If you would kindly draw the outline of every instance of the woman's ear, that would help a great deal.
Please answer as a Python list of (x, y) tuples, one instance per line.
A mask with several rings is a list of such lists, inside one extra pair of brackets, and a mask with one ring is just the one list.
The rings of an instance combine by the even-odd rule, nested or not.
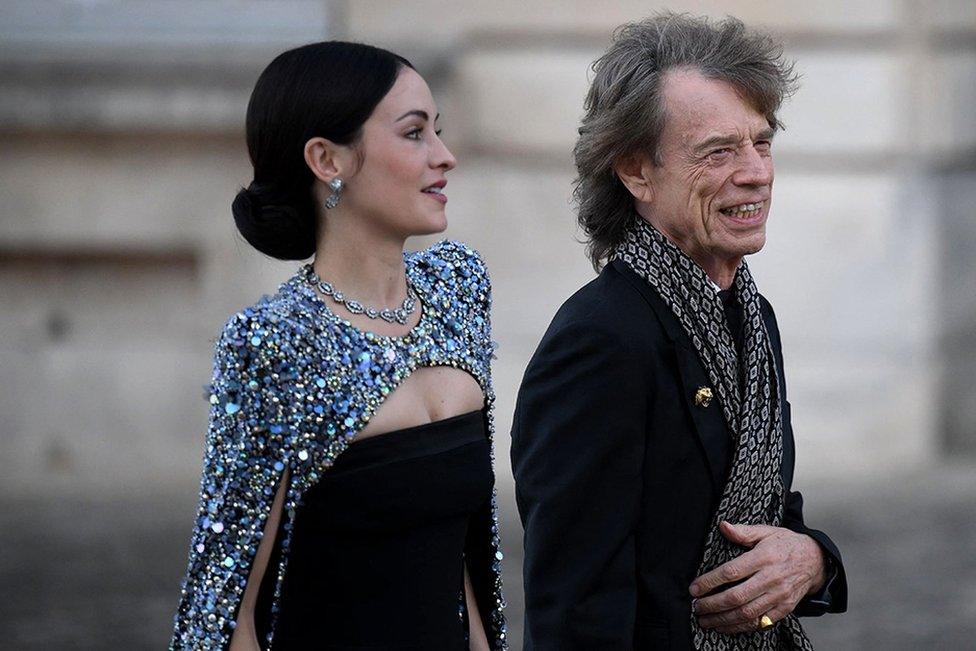
[(644, 203), (652, 202), (654, 192), (648, 172), (652, 164), (649, 156), (643, 155), (631, 155), (620, 159), (613, 166), (613, 170), (620, 180), (637, 201)]
[(307, 141), (304, 150), (304, 156), (306, 163), (316, 178), (327, 184), (336, 178), (347, 178), (352, 172), (353, 157), (350, 147), (336, 144), (326, 138), (314, 137)]

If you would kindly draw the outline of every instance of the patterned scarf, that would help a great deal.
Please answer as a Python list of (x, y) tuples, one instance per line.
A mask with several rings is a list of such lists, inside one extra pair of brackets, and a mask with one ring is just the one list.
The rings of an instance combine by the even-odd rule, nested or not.
[[(783, 452), (783, 436), (778, 381), (772, 347), (761, 313), (758, 291), (744, 260), (739, 266), (734, 281), (734, 293), (744, 312), (742, 355), (746, 367), (740, 376), (740, 359), (726, 320), (722, 303), (703, 269), (639, 216), (615, 254), (651, 285), (674, 313), (692, 342), (716, 392), (735, 445), (728, 479), (707, 536), (698, 576), (740, 556), (746, 549), (727, 540), (719, 530), (719, 522), (780, 526), (783, 518), (785, 492), (780, 472)], [(766, 630), (732, 635), (702, 629), (692, 614), (691, 623), (696, 648), (700, 651), (749, 651), (814, 650), (796, 617), (791, 615)]]

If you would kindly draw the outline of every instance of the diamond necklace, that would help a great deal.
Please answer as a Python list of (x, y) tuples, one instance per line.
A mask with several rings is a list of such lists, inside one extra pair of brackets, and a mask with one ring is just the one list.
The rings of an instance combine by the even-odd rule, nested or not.
[(408, 279), (407, 284), (407, 295), (400, 307), (396, 309), (384, 309), (378, 310), (364, 305), (359, 301), (348, 298), (344, 293), (338, 290), (331, 284), (323, 280), (315, 273), (311, 264), (304, 266), (306, 280), (314, 287), (337, 303), (341, 305), (349, 312), (356, 315), (363, 314), (372, 319), (379, 318), (389, 323), (397, 323), (405, 325), (409, 317), (415, 311), (418, 298)]

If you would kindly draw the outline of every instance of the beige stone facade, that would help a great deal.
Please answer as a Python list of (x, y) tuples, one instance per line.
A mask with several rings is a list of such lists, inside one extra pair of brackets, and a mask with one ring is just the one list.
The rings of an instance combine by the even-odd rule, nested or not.
[[(207, 410), (201, 391), (210, 376), (210, 343), (229, 314), (269, 291), (295, 267), (254, 254), (235, 233), (228, 206), (238, 186), (250, 182), (242, 129), (246, 99), (260, 69), (278, 50), (333, 36), (391, 47), (414, 61), (433, 86), (448, 142), (460, 161), (449, 177), (449, 237), (463, 239), (484, 253), (495, 281), (495, 334), (501, 345), (497, 366), (499, 483), (506, 501), (511, 493), (506, 434), (522, 369), (558, 305), (593, 274), (579, 245), (571, 201), (571, 153), (590, 62), (605, 48), (614, 25), (644, 16), (657, 6), (639, 2), (523, 1), (172, 2), (81, 3), (65, 1), (48, 3), (12, 2), (0, 9), (0, 484), (16, 492), (51, 486), (66, 490), (129, 492), (196, 482)], [(801, 90), (782, 112), (788, 129), (777, 138), (777, 179), (767, 249), (750, 261), (761, 289), (773, 302), (781, 325), (798, 447), (798, 481), (928, 464), (942, 455), (976, 454), (976, 291), (976, 13), (971, 2), (897, 0), (671, 3), (670, 8), (734, 16), (780, 35), (803, 77)]]

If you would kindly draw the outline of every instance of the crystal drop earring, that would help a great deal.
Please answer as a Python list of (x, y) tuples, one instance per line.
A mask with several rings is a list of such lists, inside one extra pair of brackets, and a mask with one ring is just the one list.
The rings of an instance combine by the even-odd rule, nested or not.
[(343, 181), (339, 178), (335, 178), (328, 184), (332, 191), (331, 195), (326, 199), (324, 204), (326, 209), (333, 209), (338, 205), (344, 185)]

